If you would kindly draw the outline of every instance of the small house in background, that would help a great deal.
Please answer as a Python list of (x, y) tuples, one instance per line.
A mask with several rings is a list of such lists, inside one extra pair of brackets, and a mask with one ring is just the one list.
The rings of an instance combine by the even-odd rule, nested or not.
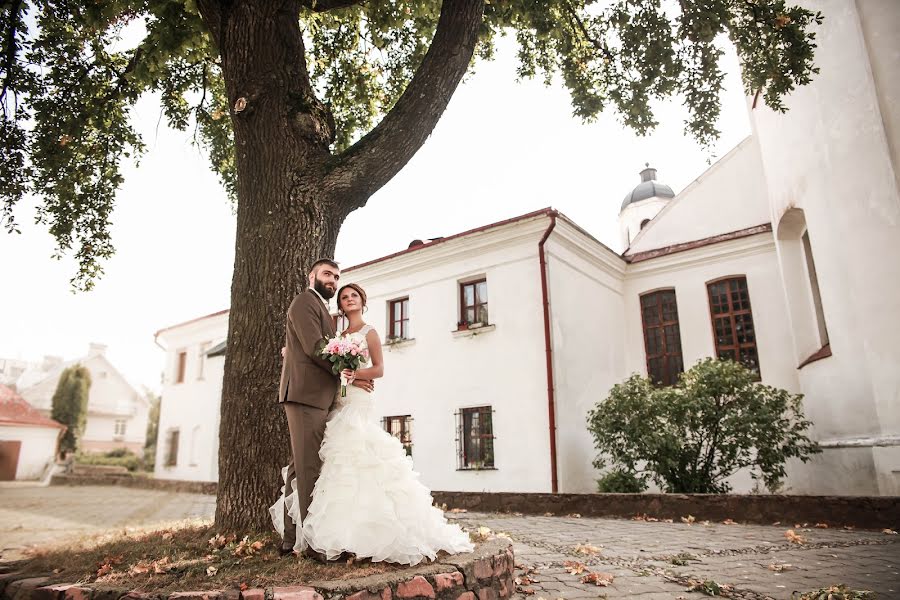
[(0, 384), (0, 481), (25, 480), (40, 479), (55, 460), (59, 440), (66, 429), (64, 425), (43, 415), (9, 387)]
[(148, 400), (131, 385), (112, 364), (105, 355), (106, 345), (90, 343), (87, 355), (78, 359), (65, 362), (55, 357), (46, 357), (43, 364), (28, 369), (17, 379), (16, 386), (19, 394), (43, 415), (50, 416), (52, 409), (52, 398), (64, 369), (79, 364), (87, 368), (91, 376), (87, 420), (79, 447), (85, 453), (100, 453), (122, 448), (141, 456), (145, 444), (150, 406)]

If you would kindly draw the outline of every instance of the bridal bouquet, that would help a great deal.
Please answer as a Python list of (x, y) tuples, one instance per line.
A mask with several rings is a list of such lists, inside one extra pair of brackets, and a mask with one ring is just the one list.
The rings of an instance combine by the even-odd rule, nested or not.
[(346, 397), (346, 386), (350, 383), (341, 372), (346, 369), (357, 370), (364, 360), (368, 359), (369, 354), (368, 349), (362, 347), (348, 335), (322, 340), (320, 354), (326, 359), (332, 363), (332, 373), (341, 375), (341, 397)]

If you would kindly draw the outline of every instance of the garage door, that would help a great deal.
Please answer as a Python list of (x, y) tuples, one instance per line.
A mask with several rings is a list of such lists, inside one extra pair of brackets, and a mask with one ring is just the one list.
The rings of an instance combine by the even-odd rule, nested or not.
[(21, 445), (21, 441), (0, 441), (0, 481), (10, 481), (15, 480)]

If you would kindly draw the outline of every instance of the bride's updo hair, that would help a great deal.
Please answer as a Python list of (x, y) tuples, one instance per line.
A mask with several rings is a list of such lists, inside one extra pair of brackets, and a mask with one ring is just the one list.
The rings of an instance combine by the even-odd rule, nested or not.
[(343, 291), (348, 288), (351, 288), (357, 292), (361, 298), (363, 310), (365, 310), (367, 306), (367, 297), (365, 291), (358, 285), (354, 283), (348, 283), (343, 286), (339, 289), (337, 293), (338, 303), (338, 310), (343, 314), (343, 309), (341, 305), (341, 296)]

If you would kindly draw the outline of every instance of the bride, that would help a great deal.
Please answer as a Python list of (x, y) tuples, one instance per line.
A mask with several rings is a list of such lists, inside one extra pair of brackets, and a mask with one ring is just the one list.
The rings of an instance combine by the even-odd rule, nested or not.
[[(426, 559), (435, 559), (438, 552), (458, 553), (472, 551), (473, 545), (459, 526), (448, 523), (440, 509), (434, 507), (430, 491), (421, 482), (399, 440), (378, 426), (374, 394), (348, 384), (346, 397), (339, 397), (329, 417), (320, 451), (323, 466), (313, 491), (306, 520), (298, 526), (297, 549), (307, 547), (333, 560), (348, 552), (359, 559), (414, 565)], [(347, 370), (342, 373), (348, 380), (381, 378), (384, 371), (382, 348), (378, 333), (361, 318), (366, 305), (366, 293), (358, 285), (351, 283), (342, 287), (337, 293), (339, 310), (348, 318), (349, 326), (341, 335), (348, 335), (369, 351), (369, 358), (356, 372)], [(282, 532), (282, 503), (287, 502), (289, 512), (296, 522), (300, 522), (299, 514), (291, 510), (296, 493), (295, 489), (287, 499), (283, 495), (270, 510), (277, 529)]]

